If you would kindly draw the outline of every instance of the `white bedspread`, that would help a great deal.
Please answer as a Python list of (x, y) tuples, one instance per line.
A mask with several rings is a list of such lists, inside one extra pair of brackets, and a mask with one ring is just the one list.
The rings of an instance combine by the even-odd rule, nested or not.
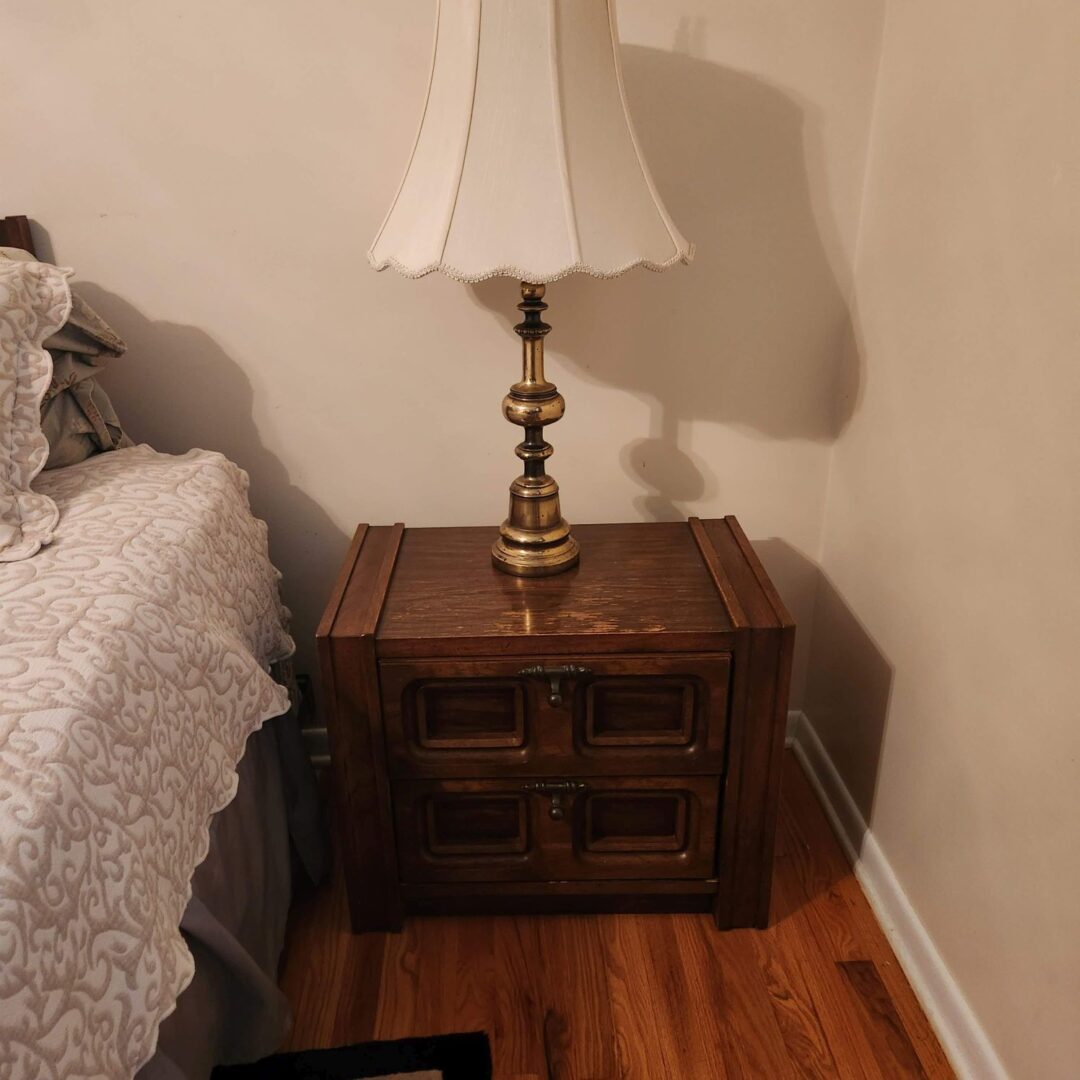
[(235, 794), (237, 764), (250, 731), (287, 708), (287, 694), (267, 673), (267, 665), (292, 653), (275, 572), (268, 559), (265, 526), (248, 511), (246, 475), (220, 455), (197, 450), (178, 458), (136, 446), (42, 475), (34, 486), (55, 498), (62, 512), (53, 543), (28, 560), (0, 565), (0, 1078), (129, 1078), (153, 1053), (158, 1027), (193, 974), (192, 959), (178, 931), (194, 869), (207, 853), (209, 819)]

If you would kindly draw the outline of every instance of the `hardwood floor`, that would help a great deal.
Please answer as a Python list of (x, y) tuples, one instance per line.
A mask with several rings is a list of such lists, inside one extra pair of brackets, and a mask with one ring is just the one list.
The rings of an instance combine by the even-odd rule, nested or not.
[(788, 753), (785, 767), (770, 930), (717, 932), (706, 915), (412, 918), (401, 935), (351, 935), (341, 875), (295, 907), (282, 979), (296, 1018), (289, 1049), (324, 1047), (359, 1041), (482, 1029), (490, 1034), (497, 1080), (712, 1080), (716, 1078), (940, 1078), (954, 1075), (798, 765)]

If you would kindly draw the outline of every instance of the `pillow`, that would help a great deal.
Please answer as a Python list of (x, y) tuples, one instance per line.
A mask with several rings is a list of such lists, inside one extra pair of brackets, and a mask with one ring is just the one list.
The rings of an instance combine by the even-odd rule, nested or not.
[(109, 362), (126, 352), (126, 344), (90, 306), (73, 290), (71, 310), (67, 321), (60, 331), (44, 342), (53, 360), (53, 376), (43, 401), (41, 425), (50, 447), (46, 470), (77, 463), (95, 454), (134, 444), (123, 431), (110, 399), (94, 377)]
[(52, 499), (31, 490), (31, 483), (45, 465), (49, 445), (40, 427), (40, 407), (52, 376), (52, 360), (42, 343), (63, 326), (70, 310), (71, 298), (67, 280), (72, 271), (37, 262), (0, 258), (0, 563), (27, 558), (51, 540), (60, 513)]
[[(78, 463), (97, 453), (134, 445), (123, 430), (110, 400), (94, 377), (107, 363), (126, 352), (126, 344), (94, 309), (73, 290), (71, 296), (72, 304), (66, 323), (43, 343), (53, 359), (53, 375), (41, 405), (41, 426), (49, 444), (49, 452), (44, 469), (52, 469)], [(23, 261), (36, 261), (30, 253), (17, 248), (0, 248), (0, 256)]]

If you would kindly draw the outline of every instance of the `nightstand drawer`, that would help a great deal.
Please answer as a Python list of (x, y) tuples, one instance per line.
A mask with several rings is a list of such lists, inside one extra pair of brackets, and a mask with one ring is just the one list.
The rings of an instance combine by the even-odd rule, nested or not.
[(384, 661), (378, 666), (391, 774), (400, 777), (467, 777), (504, 776), (508, 768), (531, 775), (719, 773), (723, 769), (730, 662), (728, 654), (680, 656), (526, 660)]
[(401, 781), (392, 787), (399, 862), (403, 882), (436, 882), (561, 881), (641, 878), (704, 879), (714, 876), (719, 779), (713, 775), (639, 778), (607, 777), (542, 781), (497, 780)]

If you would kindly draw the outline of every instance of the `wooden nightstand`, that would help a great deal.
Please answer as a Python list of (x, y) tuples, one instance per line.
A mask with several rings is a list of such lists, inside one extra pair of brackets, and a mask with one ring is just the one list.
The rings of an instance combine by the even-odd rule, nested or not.
[(718, 520), (574, 527), (583, 552), (581, 567), (556, 577), (519, 580), (490, 566), (490, 528), (359, 527), (317, 632), (353, 929), (399, 929), (406, 914), (591, 911), (713, 911), (718, 927), (766, 926), (794, 625), (734, 517)]

